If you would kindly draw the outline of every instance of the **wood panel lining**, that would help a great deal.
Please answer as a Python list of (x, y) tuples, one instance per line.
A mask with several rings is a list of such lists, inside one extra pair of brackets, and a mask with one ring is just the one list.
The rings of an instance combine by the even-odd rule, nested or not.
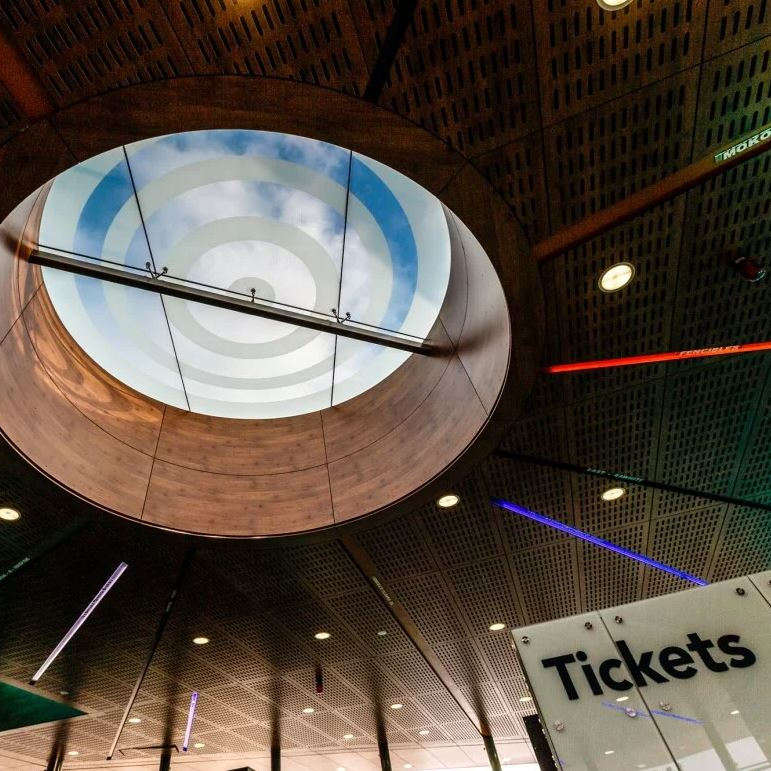
[[(509, 324), (502, 325), (504, 346), (490, 349), (502, 362), (487, 371), (460, 363), (440, 318), (447, 319), (457, 340), (469, 339), (467, 258), (453, 217), (447, 223), (454, 230), (452, 290), (448, 295), (430, 337), (443, 338), (443, 354), (412, 357), (383, 382), (358, 397), (318, 413), (273, 421), (244, 421), (195, 415), (158, 404), (116, 381), (90, 360), (62, 328), (44, 288), (24, 319), (47, 371), (48, 389), (67, 404), (73, 425), (84, 419), (123, 448), (114, 452), (139, 452), (145, 460), (140, 466), (144, 483), (126, 495), (128, 505), (99, 491), (95, 502), (114, 511), (163, 527), (198, 533), (241, 536), (272, 536), (318, 529), (406, 503), (414, 495), (424, 496), (484, 432), (507, 372)], [(244, 78), (212, 78), (206, 93), (219, 94), (205, 110), (199, 107), (189, 127), (186, 114), (203, 91), (201, 80), (131, 87), (137, 98), (116, 100), (115, 93), (94, 99), (91, 106), (78, 105), (56, 116), (55, 122), (80, 158), (143, 136), (240, 121), (250, 108), (265, 105), (262, 112), (251, 111), (246, 124), (281, 130), (288, 128), (287, 106), (294, 108), (292, 131), (343, 144), (353, 136), (352, 126), (380, 124), (377, 135), (356, 133), (355, 149), (392, 164), (429, 189), (443, 189), (465, 162), (420, 129), (373, 106), (294, 84), (272, 84), (263, 102)], [(61, 471), (60, 447), (49, 448), (40, 436), (25, 447), (20, 422), (15, 443), (55, 479)], [(91, 455), (76, 443), (71, 460), (75, 473), (89, 477), (81, 463)], [(499, 251), (498, 224), (484, 226), (482, 239)], [(19, 276), (39, 280), (40, 272), (19, 261)], [(505, 298), (500, 291), (491, 302), (506, 317)], [(79, 492), (76, 477), (63, 483)], [(415, 163), (414, 148), (426, 150)], [(484, 213), (475, 209), (472, 219), (484, 219)], [(474, 171), (473, 184), (486, 184)], [(126, 113), (116, 121), (118, 103)], [(116, 489), (129, 483), (118, 479)]]

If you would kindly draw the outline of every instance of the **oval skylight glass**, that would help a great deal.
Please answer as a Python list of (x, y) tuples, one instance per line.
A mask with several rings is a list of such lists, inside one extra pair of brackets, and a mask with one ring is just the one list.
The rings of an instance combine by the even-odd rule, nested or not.
[[(285, 134), (238, 130), (211, 130), (168, 135), (120, 147), (79, 164), (55, 178), (47, 194), (40, 228), (39, 249), (165, 281), (298, 311), (343, 324), (363, 325), (424, 341), (435, 322), (446, 293), (450, 269), (450, 239), (442, 203), (411, 179), (374, 160), (328, 143)], [(214, 416), (251, 419), (284, 417), (316, 411), (351, 399), (382, 381), (405, 361), (411, 353), (389, 347), (46, 267), (43, 271), (45, 285), (60, 320), (79, 345), (100, 366), (133, 389), (174, 407)]]

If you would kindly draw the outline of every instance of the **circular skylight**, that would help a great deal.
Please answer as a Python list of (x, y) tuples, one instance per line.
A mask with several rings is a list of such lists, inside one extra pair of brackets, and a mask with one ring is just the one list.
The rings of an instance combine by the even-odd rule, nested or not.
[[(117, 148), (82, 163), (56, 177), (48, 193), (40, 226), (39, 249), (165, 281), (250, 300), (276, 308), (286, 308), (339, 323), (384, 330), (418, 341), (425, 339), (435, 322), (446, 293), (450, 269), (449, 231), (441, 202), (416, 183), (379, 162), (331, 144), (290, 135), (242, 130), (215, 130), (168, 135)], [(276, 418), (312, 412), (345, 402), (381, 382), (411, 355), (403, 350), (45, 267), (44, 282), (62, 324), (94, 362), (133, 389), (174, 407), (215, 416), (239, 418)]]

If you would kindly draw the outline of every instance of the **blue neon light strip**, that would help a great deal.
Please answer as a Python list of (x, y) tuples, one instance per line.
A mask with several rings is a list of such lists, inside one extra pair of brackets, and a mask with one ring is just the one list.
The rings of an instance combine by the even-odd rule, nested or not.
[(598, 537), (503, 499), (492, 498), (490, 502), (501, 508), (527, 518), (603, 548), (698, 585), (705, 586), (709, 583), (702, 579), (655, 560), (647, 556), (627, 549), (611, 542)]
[[(650, 710), (650, 714), (640, 709), (635, 709), (636, 717), (650, 718), (653, 715), (671, 718), (698, 725), (703, 725), (705, 721), (698, 719), (662, 710)], [(611, 703), (603, 700), (602, 705), (608, 708), (627, 714), (626, 708)]]

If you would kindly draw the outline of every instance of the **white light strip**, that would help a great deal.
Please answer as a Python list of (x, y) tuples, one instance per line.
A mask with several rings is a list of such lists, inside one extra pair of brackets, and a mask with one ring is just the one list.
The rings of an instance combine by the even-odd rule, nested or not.
[(38, 681), (71, 639), (91, 614), (128, 567), (126, 563), (121, 562), (114, 572), (104, 585), (99, 591), (76, 621), (53, 650), (43, 664), (33, 676), (30, 683), (34, 684)]
[(192, 692), (187, 722), (183, 744), (183, 752), (187, 752), (189, 744), (193, 721), (195, 714), (198, 697), (198, 692)]

